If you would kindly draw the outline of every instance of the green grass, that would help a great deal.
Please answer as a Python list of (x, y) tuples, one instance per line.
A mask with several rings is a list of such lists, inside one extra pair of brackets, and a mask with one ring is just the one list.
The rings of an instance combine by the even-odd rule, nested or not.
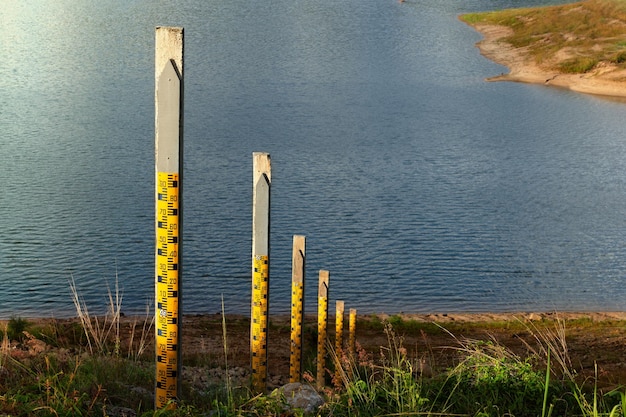
[(597, 58), (591, 57), (576, 57), (565, 61), (558, 66), (561, 71), (565, 73), (571, 73), (575, 74), (580, 73), (585, 73), (589, 71), (595, 67), (599, 62)]
[(544, 401), (544, 394), (547, 390), (545, 384), (545, 373), (537, 368), (533, 358), (523, 359), (513, 354), (501, 346), (490, 342), (469, 342), (463, 348), (467, 355), (458, 365), (430, 383), (438, 389), (438, 397), (448, 411), (456, 413), (469, 413), (474, 415), (495, 416), (504, 414), (518, 416), (539, 416), (542, 412)]

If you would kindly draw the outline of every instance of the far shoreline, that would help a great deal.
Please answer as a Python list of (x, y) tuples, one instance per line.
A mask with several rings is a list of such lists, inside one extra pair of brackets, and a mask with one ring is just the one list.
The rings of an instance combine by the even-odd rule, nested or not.
[(509, 81), (544, 85), (568, 89), (577, 92), (601, 96), (621, 98), (626, 98), (626, 81), (617, 81), (622, 77), (626, 77), (623, 71), (617, 71), (605, 65), (583, 74), (567, 74), (556, 71), (549, 71), (540, 67), (525, 55), (523, 50), (516, 48), (502, 40), (512, 32), (509, 27), (489, 24), (474, 24), (470, 26), (482, 35), (483, 39), (476, 44), (483, 56), (497, 63), (506, 66), (510, 72), (486, 78), (488, 82), (503, 81)]
[[(448, 323), (452, 322), (467, 323), (523, 322), (587, 320), (594, 322), (617, 321), (626, 321), (626, 311), (537, 311), (533, 312), (519, 311), (517, 312), (457, 312), (409, 313), (402, 312), (394, 313), (362, 313), (357, 315), (358, 320), (369, 320), (377, 318), (383, 321), (393, 317), (399, 318), (406, 321), (413, 321), (425, 323)], [(48, 322), (70, 322), (81, 319), (77, 316), (51, 317), (24, 317), (16, 315), (14, 317), (37, 323)], [(120, 322), (140, 322), (152, 319), (152, 315), (140, 314), (129, 314), (120, 316)], [(221, 313), (189, 313), (183, 314), (181, 325), (185, 326), (185, 319), (202, 318), (221, 318)], [(287, 313), (269, 314), (270, 320), (281, 322), (289, 321), (291, 316)], [(245, 320), (249, 319), (249, 314), (226, 313), (225, 317), (231, 319)], [(316, 320), (316, 316), (312, 314), (305, 314), (305, 321), (311, 322)], [(0, 319), (0, 325), (7, 323), (11, 318)], [(101, 318), (105, 315), (91, 315), (91, 318)], [(329, 318), (334, 319), (334, 314), (329, 314)]]

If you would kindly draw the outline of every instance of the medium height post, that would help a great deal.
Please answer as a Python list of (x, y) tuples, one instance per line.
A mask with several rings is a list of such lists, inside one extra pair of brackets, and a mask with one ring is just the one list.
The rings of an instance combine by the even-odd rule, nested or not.
[(157, 27), (155, 41), (155, 151), (156, 155), (155, 174), (156, 191), (155, 196), (156, 211), (155, 216), (156, 241), (155, 256), (155, 274), (156, 372), (155, 405), (158, 410), (176, 401), (180, 392), (181, 348), (180, 344), (181, 324), (180, 320), (182, 271), (181, 264), (182, 240), (182, 197), (183, 101), (183, 28)]
[(267, 369), (267, 341), (268, 319), (269, 285), (269, 257), (270, 247), (269, 243), (270, 227), (270, 198), (271, 172), (270, 155), (266, 153), (254, 152), (253, 157), (253, 226), (252, 249), (252, 275), (251, 336), (251, 353), (252, 385), (254, 390), (259, 393), (266, 391)]
[(319, 270), (318, 302), (318, 332), (317, 355), (317, 370), (316, 381), (318, 389), (322, 389), (325, 385), (326, 348), (327, 338), (328, 306), (329, 275), (329, 271), (325, 270)]
[(335, 378), (337, 381), (341, 381), (342, 368), (343, 360), (343, 330), (344, 326), (343, 322), (344, 316), (344, 308), (345, 304), (343, 300), (336, 300), (335, 330), (335, 355), (336, 359), (335, 368)]
[(355, 356), (356, 344), (356, 328), (357, 310), (352, 308), (349, 311), (349, 337), (348, 346), (349, 356), (352, 360)]
[(292, 290), (291, 313), (291, 341), (290, 364), (290, 382), (300, 382), (302, 371), (302, 340), (304, 309), (304, 293), (305, 271), (305, 248), (306, 240), (305, 236), (295, 235), (293, 237), (292, 262)]

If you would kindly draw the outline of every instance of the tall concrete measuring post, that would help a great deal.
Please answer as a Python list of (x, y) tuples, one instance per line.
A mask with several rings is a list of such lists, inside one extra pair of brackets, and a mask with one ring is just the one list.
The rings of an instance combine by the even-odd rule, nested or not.
[(155, 406), (158, 410), (169, 404), (175, 405), (180, 392), (181, 358), (181, 343), (182, 267), (181, 261), (182, 245), (182, 214), (183, 118), (183, 29), (174, 27), (157, 27), (155, 38), (155, 145), (155, 225), (156, 237), (155, 260), (155, 327), (156, 373)]
[(251, 332), (251, 352), (252, 386), (255, 391), (260, 393), (265, 391), (267, 386), (267, 345), (269, 298), (270, 209), (271, 166), (269, 153), (254, 152), (253, 157), (253, 201), (252, 274)]

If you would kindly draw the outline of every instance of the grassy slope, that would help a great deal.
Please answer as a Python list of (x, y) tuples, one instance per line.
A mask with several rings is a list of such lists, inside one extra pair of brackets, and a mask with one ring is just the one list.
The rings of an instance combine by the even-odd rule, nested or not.
[[(612, 387), (621, 380), (608, 377), (617, 369), (622, 370), (626, 349), (623, 318), (597, 321), (584, 315), (562, 319), (556, 314), (540, 314), (534, 318), (464, 322), (447, 315), (441, 326), (429, 321), (392, 316), (384, 320), (375, 315), (360, 318), (357, 326), (358, 362), (343, 363), (345, 370), (334, 389), (325, 390), (327, 403), (318, 414), (322, 416), (443, 415), (542, 416), (542, 406), (554, 406), (553, 415), (608, 415), (620, 398), (602, 396), (601, 378)], [(104, 349), (90, 355), (85, 332), (78, 320), (50, 320), (34, 323), (16, 318), (0, 326), (0, 332), (22, 341), (16, 345), (5, 339), (0, 349), (0, 416), (71, 416), (130, 415), (129, 410), (142, 416), (300, 416), (299, 412), (287, 413), (279, 397), (253, 396), (247, 389), (247, 382), (229, 385), (222, 379), (213, 380), (215, 367), (226, 366), (222, 357), (223, 330), (221, 316), (186, 316), (185, 364), (187, 368), (183, 384), (183, 404), (176, 413), (152, 412), (154, 383), (154, 346), (148, 347), (141, 356), (136, 342), (144, 335), (152, 335), (152, 330), (129, 318), (122, 320), (119, 332), (113, 331), (102, 345)], [(227, 317), (229, 367), (249, 367), (249, 318)], [(285, 366), (280, 372), (287, 374), (290, 330), (289, 317), (273, 318), (270, 326), (271, 342), (278, 338), (287, 356), (281, 359)], [(600, 413), (591, 413), (592, 402), (580, 401), (584, 394), (600, 397)], [(314, 329), (309, 335), (306, 352), (316, 348)], [(546, 367), (553, 371), (550, 389), (545, 391)], [(315, 363), (305, 360), (305, 368), (315, 373)], [(546, 348), (550, 349), (551, 365), (546, 362)], [(566, 368), (560, 369), (557, 358), (563, 358)], [(626, 392), (621, 387), (617, 394), (622, 395), (626, 405)], [(616, 364), (616, 368), (605, 368), (608, 363)], [(47, 345), (39, 354), (36, 347)], [(327, 365), (333, 367), (330, 354)]]
[(546, 7), (511, 9), (499, 11), (468, 14), (461, 16), (461, 20), (471, 25), (488, 24), (506, 26), (513, 30), (513, 34), (502, 40), (518, 48), (524, 48), (535, 60), (537, 64), (546, 68), (558, 70), (565, 73), (583, 73), (602, 65), (608, 65), (620, 68), (626, 68), (626, 0), (586, 0), (578, 3)]

